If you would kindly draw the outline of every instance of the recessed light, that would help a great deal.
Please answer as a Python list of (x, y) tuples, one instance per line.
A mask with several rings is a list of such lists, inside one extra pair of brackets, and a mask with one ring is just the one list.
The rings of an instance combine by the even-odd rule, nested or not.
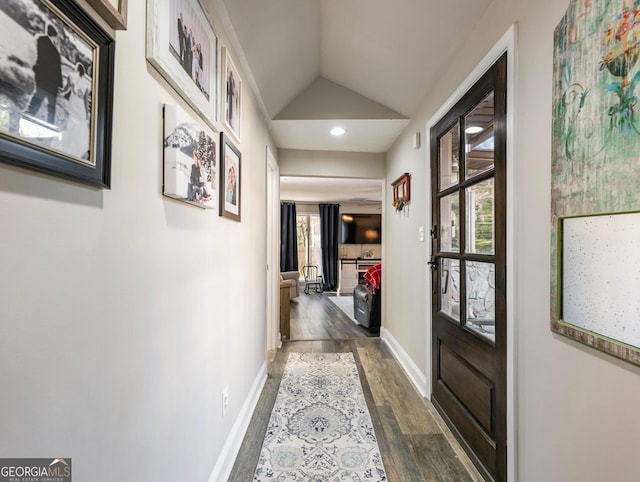
[(465, 131), (466, 133), (471, 134), (476, 134), (484, 130), (485, 129), (479, 126), (470, 126), (465, 129)]
[(345, 134), (346, 132), (346, 130), (344, 128), (340, 127), (335, 127), (331, 129), (330, 134), (334, 136), (341, 136)]

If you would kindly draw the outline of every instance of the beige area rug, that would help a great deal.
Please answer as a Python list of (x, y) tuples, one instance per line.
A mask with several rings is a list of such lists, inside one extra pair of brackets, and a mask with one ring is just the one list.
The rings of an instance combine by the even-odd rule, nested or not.
[(354, 317), (354, 311), (353, 295), (347, 296), (332, 296), (326, 297), (349, 317), (354, 323), (358, 323), (357, 322)]
[(356, 481), (378, 482), (387, 481), (386, 475), (373, 427), (362, 389), (356, 364), (352, 353), (313, 354), (309, 353), (290, 353), (276, 399), (253, 480), (262, 482), (273, 481), (308, 481), (321, 482)]

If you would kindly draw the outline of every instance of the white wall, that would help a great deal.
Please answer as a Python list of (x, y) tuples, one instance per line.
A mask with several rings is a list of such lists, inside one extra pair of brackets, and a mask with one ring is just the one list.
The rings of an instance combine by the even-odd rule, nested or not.
[(358, 203), (340, 202), (340, 211), (346, 213), (371, 214), (381, 214), (382, 210), (381, 203), (370, 203), (362, 204)]
[(279, 113), (275, 116), (274, 120), (286, 120), (297, 119), (301, 120), (318, 119), (336, 120), (341, 119), (406, 119), (405, 117), (383, 105), (373, 101), (355, 92), (319, 76), (300, 94), (293, 100)]
[[(145, 1), (129, 1), (129, 29), (117, 33), (113, 148), (112, 189), (99, 191), (0, 164), (0, 267), (0, 454), (4, 457), (72, 457), (75, 481), (207, 481), (251, 386), (265, 361), (265, 274), (260, 267), (266, 266), (265, 185), (265, 146), (272, 143), (250, 89), (244, 89), (242, 107), (242, 223), (161, 196), (162, 166), (162, 103), (185, 104), (145, 61)], [(226, 417), (222, 419), (221, 392), (228, 385), (231, 403)]]
[[(343, 213), (376, 214), (380, 214), (382, 209), (380, 203), (371, 203), (363, 204), (339, 202), (340, 206), (340, 212)], [(296, 210), (297, 214), (319, 214), (319, 204), (303, 203), (296, 203)]]
[[(429, 169), (425, 166), (425, 158), (429, 143), (424, 141), (424, 121), (421, 116), (418, 121), (413, 121), (403, 135), (394, 145), (387, 158), (387, 185), (389, 185), (405, 172), (410, 172), (411, 200), (401, 211), (396, 211), (393, 205), (393, 191), (391, 187), (385, 190), (383, 225), (384, 248), (383, 253), (383, 309), (382, 324), (402, 346), (404, 350), (422, 372), (426, 373), (426, 345), (427, 333), (425, 303), (429, 295), (425, 282), (429, 239), (429, 228), (425, 220), (426, 203), (429, 199), (427, 178)], [(420, 149), (413, 149), (413, 136), (416, 132), (421, 132), (422, 141)], [(425, 242), (419, 241), (418, 230), (423, 225), (425, 230)]]
[[(425, 123), (447, 99), (514, 21), (519, 23), (518, 60), (516, 77), (516, 117), (516, 240), (516, 275), (517, 423), (517, 445), (518, 470), (514, 481), (637, 480), (636, 444), (640, 420), (635, 414), (634, 401), (640, 397), (639, 368), (625, 363), (552, 333), (549, 328), (550, 256), (550, 198), (552, 63), (553, 31), (568, 6), (568, 1), (546, 0), (494, 0), (486, 15), (478, 20), (476, 29), (469, 33), (469, 39), (428, 94), (410, 125), (388, 154), (387, 180), (391, 181), (404, 171), (412, 172), (412, 207), (407, 217), (396, 217), (388, 208), (385, 226), (385, 325), (419, 367), (424, 367), (429, 348), (427, 315), (430, 311), (425, 259), (426, 247), (417, 241), (415, 230), (427, 217), (426, 207), (429, 199), (425, 148), (418, 152), (411, 149), (411, 138), (416, 130), (424, 131)], [(391, 203), (389, 192), (385, 203)]]
[(292, 149), (278, 149), (278, 159), (281, 176), (296, 176), (360, 178), (365, 179), (383, 179), (385, 175), (385, 153), (346, 152), (326, 151), (316, 151)]

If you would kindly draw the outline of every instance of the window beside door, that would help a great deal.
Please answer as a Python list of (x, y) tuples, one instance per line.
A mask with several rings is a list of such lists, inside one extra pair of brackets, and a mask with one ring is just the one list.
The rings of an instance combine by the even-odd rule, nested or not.
[(308, 264), (318, 266), (318, 276), (322, 275), (321, 250), (320, 225), (320, 215), (311, 215), (297, 215), (297, 234), (298, 264), (299, 279), (304, 279), (303, 267)]

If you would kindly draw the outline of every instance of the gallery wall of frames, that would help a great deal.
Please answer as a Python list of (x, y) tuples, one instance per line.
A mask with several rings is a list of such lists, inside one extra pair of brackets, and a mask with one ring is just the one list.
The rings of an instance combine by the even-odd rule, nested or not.
[[(111, 168), (115, 41), (114, 35), (102, 28), (100, 18), (116, 31), (127, 28), (127, 0), (86, 0), (93, 9), (90, 13), (73, 0), (4, 0), (0, 5), (0, 69), (0, 161), (52, 176), (51, 183), (60, 178), (76, 182), (79, 189), (111, 189)], [(163, 132), (159, 132), (158, 139), (163, 145), (163, 195), (189, 205), (218, 211), (220, 216), (239, 222), (241, 218), (241, 111), (242, 79), (228, 48), (221, 45), (210, 16), (198, 0), (147, 0), (146, 60), (194, 111), (195, 117), (174, 104), (163, 105)]]

